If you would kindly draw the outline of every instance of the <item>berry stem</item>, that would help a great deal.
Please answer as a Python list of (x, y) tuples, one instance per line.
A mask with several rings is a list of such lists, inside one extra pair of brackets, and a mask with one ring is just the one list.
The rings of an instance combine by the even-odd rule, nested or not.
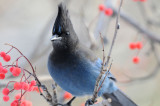
[(15, 81), (9, 81), (6, 86), (6, 89), (8, 87), (9, 83), (13, 82), (17, 82)]
[(4, 45), (8, 45), (12, 47), (11, 51), (13, 48), (15, 49), (25, 58), (30, 65), (32, 69), (34, 75), (35, 75), (35, 71), (31, 63), (26, 56), (24, 56), (22, 52), (17, 48), (12, 45), (11, 45), (7, 43)]

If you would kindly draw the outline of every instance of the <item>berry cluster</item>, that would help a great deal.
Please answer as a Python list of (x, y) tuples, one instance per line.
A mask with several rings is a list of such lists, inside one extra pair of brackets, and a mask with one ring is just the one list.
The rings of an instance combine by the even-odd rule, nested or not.
[(0, 56), (2, 57), (4, 61), (9, 62), (11, 58), (10, 55), (9, 55), (6, 53), (2, 51), (1, 53), (0, 51)]
[[(3, 52), (5, 51), (0, 52), (0, 57), (4, 58), (3, 59), (3, 62), (9, 62), (11, 60), (11, 56), (8, 54), (13, 48), (17, 50), (21, 55), (21, 56), (16, 59), (10, 66), (10, 64), (8, 65), (3, 65), (1, 61), (0, 64), (0, 80), (4, 80), (5, 78), (6, 73), (11, 74), (15, 77), (21, 76), (20, 77), (20, 81), (16, 82), (17, 81), (9, 81), (5, 88), (2, 91), (3, 97), (3, 101), (8, 102), (10, 98), (9, 95), (14, 91), (18, 91), (22, 93), (18, 94), (17, 94), (11, 104), (11, 106), (32, 106), (32, 103), (29, 101), (23, 99), (24, 95), (28, 92), (35, 91), (39, 93), (41, 92), (42, 94), (42, 89), (38, 87), (38, 86), (35, 80), (28, 81), (31, 76), (34, 77), (33, 75), (34, 71), (33, 67), (29, 61), (17, 48), (12, 46), (12, 48), (7, 52)], [(21, 58), (23, 57), (28, 61), (32, 68), (33, 73), (32, 73), (27, 70), (23, 68), (18, 65), (19, 59)], [(11, 86), (13, 85), (13, 89), (11, 89), (7, 86), (12, 83), (14, 83)]]
[(104, 11), (105, 15), (110, 16), (113, 14), (113, 10), (111, 8), (107, 8), (102, 4), (100, 4), (99, 7), (99, 11), (102, 11), (100, 12)]
[(140, 50), (142, 47), (142, 42), (138, 42), (136, 43), (132, 42), (129, 44), (129, 48), (132, 50), (136, 49), (136, 48)]
[[(0, 79), (4, 79), (5, 78), (5, 74), (9, 71), (7, 69), (2, 67), (2, 63), (0, 61)], [(2, 51), (1, 53), (0, 51), (0, 57), (2, 57), (5, 62), (9, 62), (11, 58), (10, 55), (9, 55), (6, 53)]]
[[(137, 49), (139, 50), (142, 49), (143, 45), (142, 42), (138, 42), (134, 43), (136, 42), (132, 42), (129, 44), (129, 48), (132, 50)], [(140, 59), (138, 58), (140, 57), (136, 56), (134, 57), (133, 57), (132, 61), (134, 62), (132, 63), (138, 64)]]

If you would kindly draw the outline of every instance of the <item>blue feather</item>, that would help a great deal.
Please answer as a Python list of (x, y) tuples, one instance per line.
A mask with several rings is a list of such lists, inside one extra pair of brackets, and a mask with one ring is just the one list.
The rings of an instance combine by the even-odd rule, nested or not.
[[(56, 65), (52, 64), (52, 61), (49, 57), (48, 66), (49, 72), (57, 84), (65, 90), (69, 92), (75, 96), (78, 96), (89, 95), (93, 94), (95, 83), (97, 78), (99, 74), (101, 69), (101, 64), (103, 62), (99, 59), (93, 63), (93, 62), (86, 60), (88, 59), (83, 60), (83, 59), (81, 60), (77, 59), (79, 60), (74, 59), (74, 63), (73, 61), (72, 65), (66, 65), (62, 64), (58, 66), (54, 66)], [(108, 78), (107, 77), (103, 85), (101, 91), (100, 89), (99, 96), (103, 95), (101, 94), (105, 92), (106, 92), (110, 93), (116, 90), (117, 90), (117, 88), (113, 82)]]

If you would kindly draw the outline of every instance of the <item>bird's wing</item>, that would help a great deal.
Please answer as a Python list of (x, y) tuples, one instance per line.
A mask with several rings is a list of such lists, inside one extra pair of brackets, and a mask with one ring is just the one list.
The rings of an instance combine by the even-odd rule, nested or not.
[[(81, 54), (83, 56), (88, 59), (92, 62), (98, 67), (100, 68), (98, 69), (101, 69), (102, 65), (102, 60), (101, 59), (96, 57), (96, 55), (92, 52), (94, 51), (92, 51), (88, 48), (87, 47), (82, 45), (83, 44), (80, 45), (79, 43), (78, 47), (77, 51), (78, 50), (77, 52)], [(115, 81), (116, 81), (116, 78), (110, 73), (112, 72), (108, 72), (108, 73), (107, 77), (112, 80)], [(99, 71), (100, 71), (101, 70), (99, 70)]]

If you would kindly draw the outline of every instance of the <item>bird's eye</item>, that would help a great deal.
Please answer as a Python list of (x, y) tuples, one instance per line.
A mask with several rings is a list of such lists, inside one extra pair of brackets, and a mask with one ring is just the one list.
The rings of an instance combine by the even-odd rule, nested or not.
[(59, 26), (58, 30), (58, 34), (61, 34), (61, 26)]
[(55, 32), (55, 28), (53, 28), (53, 35)]

